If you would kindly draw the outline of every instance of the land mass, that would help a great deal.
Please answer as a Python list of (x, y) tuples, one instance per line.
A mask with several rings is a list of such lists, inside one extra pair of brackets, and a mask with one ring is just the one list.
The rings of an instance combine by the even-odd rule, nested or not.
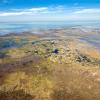
[[(42, 30), (32, 30), (28, 32), (23, 32), (18, 34), (16, 33), (12, 33), (2, 36), (0, 36), (0, 100), (100, 100), (100, 50), (98, 45), (100, 45), (100, 29), (84, 28), (77, 28), (73, 27), (75, 28), (52, 29)], [(98, 44), (96, 45), (93, 44)]]

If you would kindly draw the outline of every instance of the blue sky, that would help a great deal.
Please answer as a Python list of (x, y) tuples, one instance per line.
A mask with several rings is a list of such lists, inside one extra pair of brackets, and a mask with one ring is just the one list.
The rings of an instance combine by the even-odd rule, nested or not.
[(74, 20), (95, 20), (100, 21), (100, 0), (0, 0), (0, 21), (49, 21), (47, 20), (51, 21)]

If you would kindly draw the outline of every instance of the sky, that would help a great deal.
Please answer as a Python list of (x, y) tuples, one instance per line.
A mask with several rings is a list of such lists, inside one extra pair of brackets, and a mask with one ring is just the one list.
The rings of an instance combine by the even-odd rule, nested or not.
[(100, 0), (0, 0), (0, 22), (13, 21), (64, 21), (68, 20), (79, 21), (100, 21)]

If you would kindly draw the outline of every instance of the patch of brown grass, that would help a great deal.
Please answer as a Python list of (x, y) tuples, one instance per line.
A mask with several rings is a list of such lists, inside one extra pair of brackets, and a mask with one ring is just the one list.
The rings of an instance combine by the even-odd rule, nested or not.
[(10, 91), (4, 92), (6, 91), (0, 91), (0, 100), (34, 100), (35, 96), (31, 96), (31, 95), (26, 93), (22, 90), (18, 90), (14, 91)]

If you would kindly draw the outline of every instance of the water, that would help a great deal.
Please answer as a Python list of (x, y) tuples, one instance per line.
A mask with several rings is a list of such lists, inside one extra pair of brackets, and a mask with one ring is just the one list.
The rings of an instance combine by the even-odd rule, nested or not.
[(100, 35), (96, 35), (95, 34), (91, 35), (85, 38), (81, 38), (81, 40), (85, 41), (92, 45), (93, 46), (98, 50), (100, 50)]
[(100, 25), (100, 22), (95, 22), (97, 21), (93, 22), (87, 22), (77, 21), (79, 22), (75, 21), (42, 21), (44, 22), (40, 21), (38, 22), (1, 22), (0, 25), (0, 36), (2, 34), (6, 34), (12, 32), (17, 32), (26, 31), (34, 29), (47, 29), (52, 28), (50, 29), (60, 28), (71, 27), (78, 26), (76, 27), (80, 26), (83, 27), (81, 26), (90, 27), (98, 27), (99, 29)]
[[(100, 22), (98, 21), (91, 21), (93, 22), (89, 21), (88, 22), (86, 21), (46, 21), (44, 22), (40, 21), (38, 22), (1, 22), (0, 25), (0, 35), (2, 35), (14, 32), (16, 33), (25, 31), (29, 31), (35, 29), (52, 29), (59, 28), (74, 27), (80, 27), (95, 28), (100, 28)], [(81, 40), (86, 41), (90, 43), (100, 49), (100, 34), (98, 34), (98, 35), (94, 33), (94, 34), (89, 36), (86, 38), (81, 38)]]

